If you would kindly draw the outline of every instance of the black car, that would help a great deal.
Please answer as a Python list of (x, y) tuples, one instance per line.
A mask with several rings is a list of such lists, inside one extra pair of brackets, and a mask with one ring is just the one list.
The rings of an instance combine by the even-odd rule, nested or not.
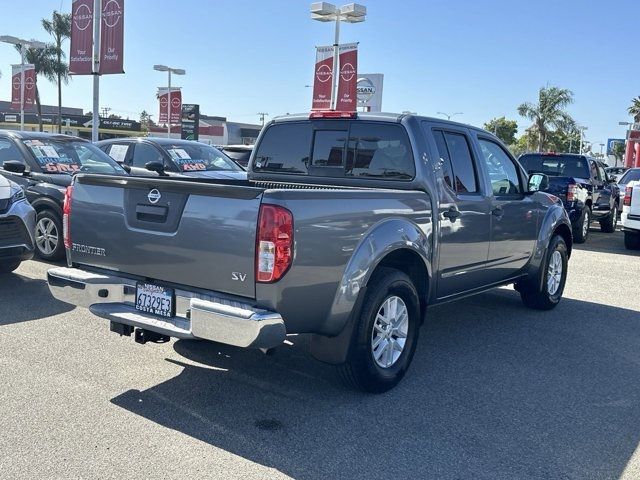
[(253, 148), (253, 145), (227, 145), (219, 147), (221, 151), (232, 159), (246, 169), (248, 165)]
[(238, 180), (246, 180), (247, 176), (245, 171), (237, 164), (217, 149), (206, 144), (194, 141), (166, 138), (144, 137), (146, 138), (119, 138), (100, 141), (95, 144), (113, 159), (130, 169), (132, 174), (145, 176), (154, 175), (163, 175), (181, 177), (187, 176), (192, 177)]
[(605, 171), (606, 165), (596, 159), (582, 155), (561, 153), (528, 153), (520, 156), (519, 161), (529, 174), (542, 173), (548, 175), (548, 186), (543, 190), (561, 199), (568, 213), (572, 224), (574, 241), (579, 244), (586, 241), (592, 220), (597, 220), (600, 224), (602, 231), (610, 233), (615, 231), (617, 225), (618, 213), (621, 207), (620, 200), (620, 190), (614, 179), (609, 177)]
[(90, 142), (73, 136), (32, 132), (8, 131), (0, 130), (0, 174), (23, 187), (28, 200), (36, 211), (35, 247), (38, 256), (46, 260), (58, 260), (64, 256), (62, 217), (62, 207), (66, 189), (71, 183), (73, 175), (80, 172), (119, 175), (126, 175), (126, 171), (116, 162)]

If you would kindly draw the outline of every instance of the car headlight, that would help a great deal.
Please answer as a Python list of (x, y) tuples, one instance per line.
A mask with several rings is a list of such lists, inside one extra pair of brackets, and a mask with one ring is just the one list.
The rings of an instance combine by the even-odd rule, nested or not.
[(26, 196), (24, 191), (21, 187), (13, 194), (9, 200), (9, 205), (22, 201), (26, 199)]

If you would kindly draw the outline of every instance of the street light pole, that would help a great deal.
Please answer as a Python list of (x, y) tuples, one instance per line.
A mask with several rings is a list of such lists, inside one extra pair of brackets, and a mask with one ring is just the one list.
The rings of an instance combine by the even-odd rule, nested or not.
[(580, 147), (579, 154), (582, 155), (583, 151), (584, 135), (584, 131), (588, 130), (588, 127), (584, 126), (579, 126), (580, 134)]
[(93, 40), (93, 62), (92, 66), (93, 80), (93, 94), (92, 117), (92, 142), (97, 142), (99, 139), (99, 127), (100, 123), (99, 110), (99, 80), (100, 76), (99, 72), (100, 54), (100, 34), (101, 12), (101, 0), (94, 0), (93, 11), (93, 21), (94, 25)]
[(464, 113), (462, 112), (456, 112), (452, 114), (448, 114), (444, 112), (437, 112), (438, 115), (442, 115), (448, 118), (447, 119), (447, 120), (451, 120), (451, 116), (452, 117), (456, 115), (461, 115)]

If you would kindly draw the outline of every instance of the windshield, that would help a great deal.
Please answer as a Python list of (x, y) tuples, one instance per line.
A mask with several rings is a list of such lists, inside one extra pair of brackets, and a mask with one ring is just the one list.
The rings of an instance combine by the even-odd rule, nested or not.
[(640, 169), (631, 169), (633, 170), (628, 170), (618, 181), (619, 184), (621, 184), (625, 185), (632, 181), (640, 181)]
[(182, 143), (173, 145), (169, 144), (163, 146), (174, 162), (182, 171), (243, 171), (240, 167), (217, 149), (207, 145), (194, 142), (187, 143)]
[(28, 148), (35, 158), (43, 172), (54, 174), (74, 174), (79, 172), (88, 173), (113, 174), (125, 174), (124, 170), (106, 154), (90, 143), (78, 140), (58, 140), (46, 138), (42, 139), (35, 139), (23, 140), (24, 145)]
[(537, 173), (543, 173), (549, 176), (557, 176), (586, 178), (590, 177), (587, 161), (582, 157), (567, 155), (557, 155), (527, 154), (520, 157), (519, 161), (528, 174)]

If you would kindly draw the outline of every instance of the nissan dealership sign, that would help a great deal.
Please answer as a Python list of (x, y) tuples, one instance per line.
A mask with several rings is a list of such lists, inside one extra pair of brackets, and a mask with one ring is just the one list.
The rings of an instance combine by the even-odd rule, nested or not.
[(356, 86), (358, 107), (365, 107), (366, 110), (374, 112), (381, 112), (381, 105), (383, 85), (383, 74), (363, 74), (358, 77)]

